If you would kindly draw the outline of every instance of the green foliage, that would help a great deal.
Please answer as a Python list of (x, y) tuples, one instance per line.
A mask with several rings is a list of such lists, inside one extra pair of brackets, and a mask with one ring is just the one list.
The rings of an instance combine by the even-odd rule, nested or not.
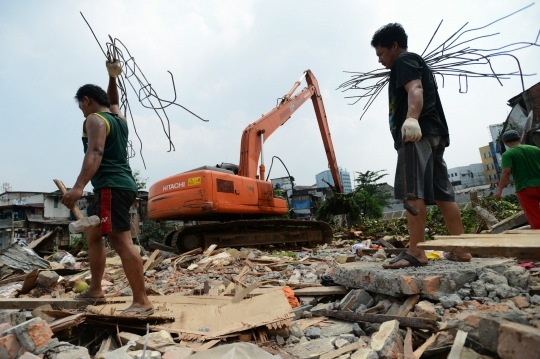
[(517, 206), (520, 206), (519, 200), (516, 194), (511, 194), (504, 197), (504, 201), (508, 202)]
[(74, 249), (80, 244), (78, 243), (82, 241), (83, 245), (81, 250), (88, 250), (88, 243), (86, 239), (78, 236), (72, 236), (71, 239), (71, 243), (70, 248), (72, 249)]
[(351, 195), (339, 194), (335, 194), (322, 202), (318, 209), (316, 217), (318, 221), (319, 220), (331, 223), (333, 215), (342, 214), (348, 214), (351, 221), (356, 221), (360, 216), (361, 210), (357, 203)]
[(143, 190), (146, 188), (148, 179), (141, 176), (140, 170), (136, 170), (136, 169), (132, 171), (132, 174), (134, 178), (137, 185), (137, 189), (139, 190)]
[(383, 211), (384, 208), (390, 206), (390, 201), (394, 196), (388, 191), (381, 189), (382, 183), (378, 183), (382, 178), (388, 175), (385, 170), (373, 171), (368, 171), (364, 172), (357, 172), (358, 176), (355, 180), (357, 183), (355, 200), (362, 210), (363, 220), (370, 218), (378, 218), (382, 217)]
[(162, 243), (165, 235), (171, 231), (175, 229), (175, 224), (171, 223), (161, 222), (157, 222), (149, 220), (145, 220), (141, 229), (141, 244), (145, 245), (151, 241)]
[(273, 252), (272, 255), (276, 256), (292, 258), (293, 259), (297, 259), (297, 257), (298, 257), (296, 253), (284, 251), (275, 251), (277, 252)]

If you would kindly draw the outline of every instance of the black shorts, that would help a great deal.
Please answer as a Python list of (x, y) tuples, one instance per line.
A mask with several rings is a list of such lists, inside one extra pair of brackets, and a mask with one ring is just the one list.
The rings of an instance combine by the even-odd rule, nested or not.
[[(426, 205), (434, 205), (436, 200), (455, 202), (455, 197), (454, 190), (448, 177), (448, 173), (446, 164), (443, 158), (446, 143), (445, 139), (440, 136), (434, 135), (428, 135), (416, 143), (408, 142), (398, 150), (398, 157), (394, 187), (395, 199), (403, 200), (404, 180), (403, 172), (406, 172), (405, 182), (408, 199), (424, 199)], [(405, 158), (405, 167), (403, 164)]]
[(95, 191), (95, 195), (93, 205), (94, 214), (100, 217), (101, 221), (100, 226), (101, 234), (106, 235), (109, 233), (123, 232), (131, 230), (130, 213), (130, 207), (134, 204), (136, 197), (135, 192), (110, 188), (103, 188)]

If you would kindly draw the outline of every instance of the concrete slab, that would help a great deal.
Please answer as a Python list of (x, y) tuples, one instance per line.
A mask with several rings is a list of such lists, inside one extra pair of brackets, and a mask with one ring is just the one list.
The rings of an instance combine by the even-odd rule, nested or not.
[(502, 274), (506, 265), (515, 261), (508, 259), (473, 258), (471, 262), (465, 263), (442, 260), (430, 261), (428, 266), (422, 267), (413, 267), (398, 269), (384, 269), (381, 262), (363, 262), (345, 263), (334, 268), (333, 275), (333, 281), (348, 288), (361, 288), (369, 291), (398, 297), (419, 294), (425, 298), (437, 300), (441, 297), (457, 292), (463, 285), (477, 280), (479, 272), (485, 268), (492, 269)]

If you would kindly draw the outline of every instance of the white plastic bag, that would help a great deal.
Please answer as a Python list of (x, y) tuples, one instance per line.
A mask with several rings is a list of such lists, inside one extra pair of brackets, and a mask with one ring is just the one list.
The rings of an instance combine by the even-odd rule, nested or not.
[(105, 359), (132, 359), (132, 357), (131, 356), (127, 354), (127, 352), (130, 348), (131, 347), (135, 345), (135, 341), (131, 340), (126, 344), (126, 345), (113, 351), (105, 353), (104, 356)]
[(65, 264), (63, 265), (67, 268), (73, 268), (76, 264), (76, 259), (70, 253), (66, 253), (66, 254), (62, 259), (60, 262), (60, 264)]
[(253, 344), (245, 342), (240, 342), (238, 343), (230, 344), (218, 346), (218, 347), (203, 351), (189, 357), (189, 359), (255, 359), (253, 358), (262, 359), (281, 359), (281, 356), (277, 355), (275, 356)]

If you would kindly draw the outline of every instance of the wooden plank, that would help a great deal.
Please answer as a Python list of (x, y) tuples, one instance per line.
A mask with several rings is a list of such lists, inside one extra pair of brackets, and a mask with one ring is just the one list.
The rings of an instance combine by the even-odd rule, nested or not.
[(295, 296), (313, 296), (334, 295), (346, 294), (348, 293), (347, 289), (343, 286), (329, 286), (327, 287), (311, 287), (298, 289), (294, 290)]
[(255, 282), (250, 285), (246, 288), (244, 288), (241, 290), (237, 290), (232, 300), (232, 303), (237, 303), (244, 299), (248, 294), (260, 286), (262, 284), (259, 282)]
[(344, 354), (360, 349), (362, 346), (359, 341), (354, 343), (350, 344), (328, 353), (324, 354), (319, 357), (321, 359), (333, 359), (338, 357)]
[(468, 333), (460, 330), (458, 330), (448, 358), (449, 359), (460, 359), (461, 355), (461, 352), (465, 343)]
[(405, 317), (414, 307), (419, 301), (420, 297), (420, 295), (415, 295), (408, 297), (403, 304), (399, 309), (396, 315)]
[(0, 298), (0, 309), (34, 309), (40, 306), (44, 305), (49, 304), (53, 307), (68, 309), (77, 309), (94, 303), (86, 300), (83, 300), (60, 298)]
[(305, 319), (301, 319), (297, 321), (294, 321), (293, 324), (299, 324), (300, 329), (303, 331), (309, 327), (323, 321), (327, 320), (329, 318), (323, 317), (315, 317), (317, 318)]
[(441, 330), (437, 332), (436, 332), (419, 347), (414, 351), (414, 354), (416, 358), (421, 358), (421, 357), (428, 347), (435, 342), (440, 333), (447, 327), (448, 323), (449, 322), (443, 322), (439, 329)]
[(503, 234), (524, 234), (526, 235), (533, 234), (535, 233), (533, 229), (516, 229), (514, 230), (507, 230), (502, 233)]
[(77, 326), (82, 323), (84, 322), (86, 314), (84, 313), (78, 313), (80, 314), (76, 314), (68, 316), (64, 318), (58, 319), (50, 323), (49, 325), (53, 333), (54, 333)]
[(153, 262), (155, 261), (160, 252), (159, 248), (158, 250), (157, 248), (148, 259), (145, 263), (143, 267), (143, 273), (145, 273)]
[(43, 245), (47, 244), (56, 234), (62, 230), (62, 228), (57, 226), (54, 230), (35, 240), (29, 244), (27, 246), (28, 249), (34, 249), (38, 250), (38, 247), (40, 247)]
[(209, 246), (206, 250), (206, 251), (203, 252), (203, 257), (206, 257), (211, 256), (212, 252), (214, 251), (217, 246), (217, 244), (213, 244)]
[(503, 231), (511, 229), (520, 226), (524, 225), (528, 223), (523, 211), (521, 211), (492, 226), (492, 231), (491, 229), (490, 233), (502, 233)]
[(20, 281), (24, 281), (27, 275), (28, 274), (22, 274), (24, 275), (19, 275), (13, 276), (4, 280), (0, 281), (0, 286), (14, 282)]
[(439, 236), (434, 240), (417, 244), (420, 249), (430, 249), (459, 252), (468, 252), (474, 254), (485, 254), (502, 256), (507, 257), (515, 257), (523, 259), (540, 259), (540, 235), (529, 236), (523, 235), (485, 235), (479, 234), (475, 236)]
[(286, 282), (287, 286), (291, 287), (292, 288), (302, 288), (319, 287), (323, 287), (322, 284), (318, 283), (296, 283)]
[(412, 339), (412, 329), (408, 327), (407, 329), (407, 333), (404, 342), (404, 359), (417, 359), (413, 352)]
[(351, 321), (357, 322), (361, 321), (373, 323), (383, 323), (392, 320), (397, 320), (402, 327), (408, 327), (420, 329), (438, 330), (436, 321), (424, 318), (408, 317), (395, 316), (378, 314), (367, 314), (350, 312), (325, 310), (321, 311), (321, 315)]
[(192, 349), (193, 351), (193, 352), (197, 353), (211, 348), (213, 346), (220, 342), (219, 338), (214, 340), (211, 340), (203, 344), (202, 345)]

